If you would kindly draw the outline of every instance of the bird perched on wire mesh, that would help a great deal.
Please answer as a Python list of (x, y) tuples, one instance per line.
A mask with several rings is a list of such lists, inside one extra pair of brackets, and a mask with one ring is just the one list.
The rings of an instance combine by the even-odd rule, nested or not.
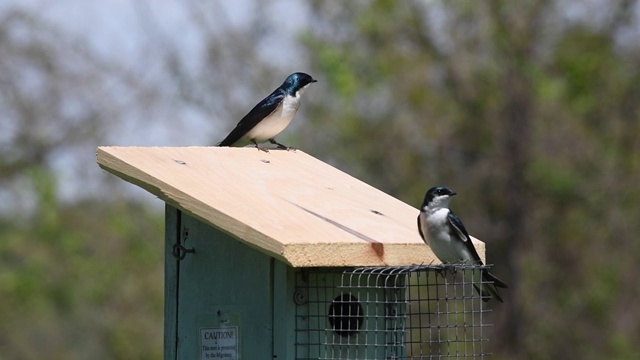
[[(448, 207), (452, 197), (457, 194), (445, 186), (436, 186), (427, 191), (417, 219), (419, 232), (424, 242), (429, 245), (433, 252), (442, 263), (477, 265), (483, 265), (467, 231), (461, 221)], [(483, 284), (474, 286), (485, 302), (492, 297), (503, 303), (497, 288), (507, 288), (507, 285), (492, 274), (486, 269), (482, 269), (482, 276)], [(465, 276), (469, 277), (468, 281), (473, 281), (472, 272), (465, 272)]]
[(260, 150), (268, 152), (266, 148), (260, 147), (258, 144), (267, 140), (281, 149), (288, 149), (290, 148), (277, 142), (274, 138), (289, 125), (299, 108), (300, 104), (301, 96), (309, 85), (317, 81), (307, 74), (301, 72), (297, 72), (288, 76), (282, 84), (268, 96), (257, 104), (248, 114), (244, 116), (226, 138), (219, 143), (218, 146), (230, 146), (240, 143), (241, 141), (253, 143)]

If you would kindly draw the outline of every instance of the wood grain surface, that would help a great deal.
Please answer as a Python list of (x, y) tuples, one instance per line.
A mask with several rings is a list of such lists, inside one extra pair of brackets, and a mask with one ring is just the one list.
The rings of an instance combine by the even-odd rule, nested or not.
[[(438, 263), (439, 261), (421, 239), (416, 228), (417, 209), (301, 151), (272, 150), (266, 153), (251, 147), (241, 148), (219, 147), (98, 147), (96, 160), (102, 168), (150, 192), (159, 198), (206, 223), (228, 232), (241, 241), (295, 267), (344, 266), (391, 266)], [(473, 239), (480, 256), (484, 259), (485, 244)]]

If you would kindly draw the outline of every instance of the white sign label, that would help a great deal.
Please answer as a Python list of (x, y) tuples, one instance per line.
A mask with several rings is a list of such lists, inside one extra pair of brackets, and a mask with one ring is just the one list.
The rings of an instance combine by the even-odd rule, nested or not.
[(201, 360), (215, 359), (234, 360), (239, 359), (238, 354), (238, 327), (226, 327), (224, 328), (208, 328), (200, 329), (201, 345)]

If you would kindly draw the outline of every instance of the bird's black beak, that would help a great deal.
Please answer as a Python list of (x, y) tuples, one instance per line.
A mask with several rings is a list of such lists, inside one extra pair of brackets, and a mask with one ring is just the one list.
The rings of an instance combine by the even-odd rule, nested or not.
[(319, 82), (315, 79), (313, 79), (312, 78), (311, 83)]
[(457, 195), (457, 193), (455, 192), (453, 192), (449, 195), (452, 196)]

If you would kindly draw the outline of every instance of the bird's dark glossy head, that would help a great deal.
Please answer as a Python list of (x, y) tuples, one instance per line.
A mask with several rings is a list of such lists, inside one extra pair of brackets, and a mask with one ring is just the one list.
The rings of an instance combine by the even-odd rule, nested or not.
[(310, 75), (301, 72), (297, 72), (288, 76), (284, 82), (281, 86), (281, 88), (287, 91), (290, 95), (295, 96), (296, 92), (297, 92), (303, 89), (307, 86), (312, 83), (317, 82), (317, 80), (313, 79)]
[(452, 196), (457, 195), (452, 190), (445, 186), (436, 186), (429, 189), (425, 195), (424, 200), (420, 208), (423, 209), (426, 207), (432, 208), (439, 207), (447, 207)]

